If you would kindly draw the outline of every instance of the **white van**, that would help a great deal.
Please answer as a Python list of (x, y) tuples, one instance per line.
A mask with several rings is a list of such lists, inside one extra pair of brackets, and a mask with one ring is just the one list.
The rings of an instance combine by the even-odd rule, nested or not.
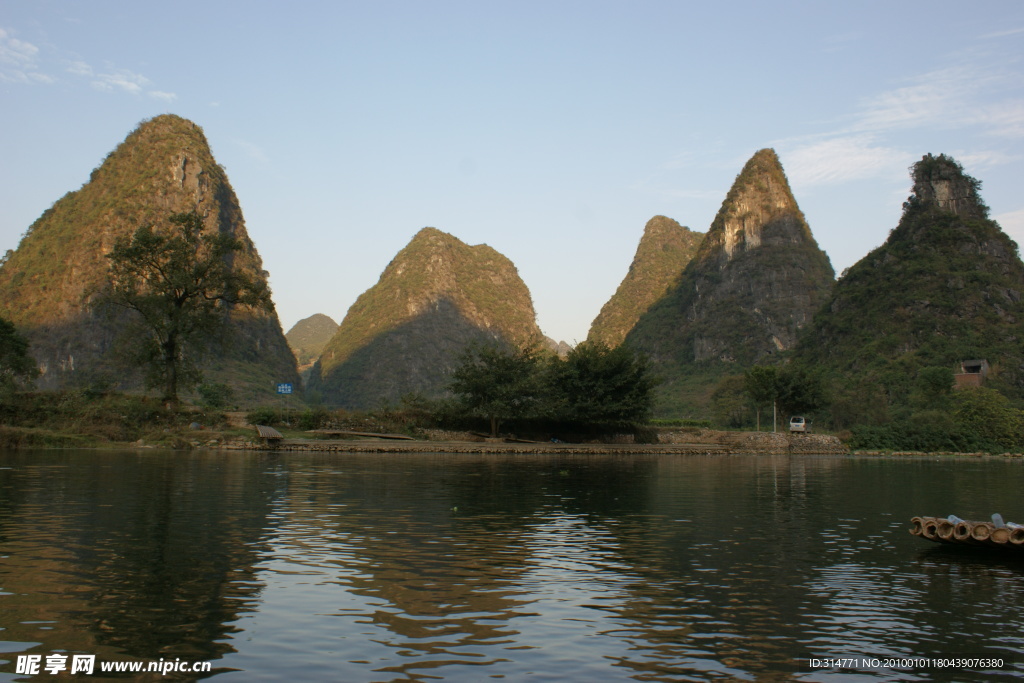
[(811, 431), (811, 421), (801, 416), (792, 416), (790, 422), (790, 433), (807, 433)]

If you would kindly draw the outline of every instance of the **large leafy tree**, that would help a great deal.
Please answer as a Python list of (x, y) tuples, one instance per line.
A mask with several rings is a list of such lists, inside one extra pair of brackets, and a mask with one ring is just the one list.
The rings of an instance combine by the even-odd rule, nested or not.
[(242, 248), (241, 242), (228, 233), (206, 231), (202, 216), (193, 211), (171, 215), (165, 226), (144, 225), (129, 236), (118, 239), (109, 255), (110, 287), (100, 300), (133, 312), (140, 328), (133, 336), (138, 342), (134, 345), (147, 369), (147, 386), (162, 387), (163, 400), (177, 404), (179, 388), (196, 384), (202, 378), (194, 362), (208, 338), (226, 323), (229, 306), (240, 304), (272, 311), (269, 289), (264, 281), (232, 266), (232, 256)]
[(757, 430), (760, 431), (760, 412), (763, 407), (768, 406), (776, 407), (780, 392), (780, 384), (778, 367), (773, 366), (753, 366), (744, 373), (744, 388), (755, 406), (757, 425)]
[(800, 365), (790, 364), (781, 369), (778, 376), (778, 396), (779, 406), (784, 415), (806, 415), (820, 409), (828, 404), (828, 389), (824, 374), (820, 369), (814, 368), (809, 369)]
[(579, 344), (570, 351), (564, 360), (555, 361), (551, 368), (550, 377), (554, 416), (567, 422), (584, 425), (594, 424), (623, 426), (645, 422), (652, 410), (654, 381), (646, 356), (638, 354), (625, 344), (612, 348), (600, 342), (587, 341)]
[(754, 366), (744, 373), (744, 389), (754, 404), (758, 412), (757, 423), (760, 430), (760, 408), (766, 406), (775, 406), (785, 416), (804, 414), (815, 411), (828, 403), (827, 391), (824, 376), (820, 371), (792, 364), (781, 367), (771, 366)]
[(487, 418), (490, 423), (491, 436), (496, 437), (501, 420), (529, 417), (541, 398), (538, 351), (532, 347), (520, 349), (476, 345), (470, 347), (463, 355), (459, 366), (454, 370), (449, 388), (457, 397), (461, 408), (472, 415)]
[(469, 349), (453, 373), (449, 389), (456, 395), (460, 408), (468, 414), (490, 419), (491, 434), (495, 435), (502, 420), (535, 418), (584, 428), (629, 426), (646, 421), (651, 411), (654, 382), (645, 356), (636, 354), (626, 346), (611, 348), (600, 342), (587, 341), (578, 345), (563, 359), (553, 356), (546, 357), (535, 348), (515, 349), (493, 346), (476, 346)]

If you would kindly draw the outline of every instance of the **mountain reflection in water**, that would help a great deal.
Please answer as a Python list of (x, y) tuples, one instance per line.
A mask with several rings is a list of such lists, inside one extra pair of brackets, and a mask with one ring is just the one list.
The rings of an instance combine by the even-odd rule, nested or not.
[[(986, 517), (994, 511), (1024, 522), (1021, 460), (746, 456), (523, 456), (205, 453), (23, 452), (0, 454), (0, 629), (0, 680), (13, 680), (17, 654), (88, 653), (103, 659), (212, 660), (215, 678), (261, 681), (509, 680), (835, 680), (847, 674), (809, 669), (811, 657), (985, 655), (1007, 661), (999, 672), (957, 671), (957, 681), (1024, 678), (1024, 557), (935, 549), (906, 532), (913, 514)], [(865, 680), (948, 680), (948, 671), (862, 671)]]

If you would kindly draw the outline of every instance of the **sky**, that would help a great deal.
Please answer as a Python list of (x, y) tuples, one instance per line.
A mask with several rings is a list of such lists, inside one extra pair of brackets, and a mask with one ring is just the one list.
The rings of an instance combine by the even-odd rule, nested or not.
[(991, 214), (1018, 243), (1024, 243), (1024, 7), (1020, 0), (839, 2), (530, 0), (473, 2), (186, 0), (180, 2), (0, 0), (0, 252), (15, 248), (27, 228), (60, 197), (86, 183), (90, 173), (142, 120), (172, 112), (200, 125), (240, 200), (249, 233), (264, 261), (283, 328), (318, 312), (340, 321), (357, 296), (375, 284), (389, 261), (424, 226), (436, 227), (470, 244), (486, 243), (511, 259), (531, 292), (542, 331), (556, 340), (578, 343), (627, 272), (647, 220), (660, 214), (705, 233), (743, 164), (760, 148), (774, 147), (818, 244), (828, 254), (837, 275), (886, 240), (910, 191), (908, 168), (926, 153), (952, 155), (979, 181)]

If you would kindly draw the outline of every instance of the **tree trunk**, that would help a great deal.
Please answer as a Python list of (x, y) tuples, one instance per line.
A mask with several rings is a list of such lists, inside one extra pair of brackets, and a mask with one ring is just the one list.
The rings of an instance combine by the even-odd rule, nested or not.
[(163, 401), (169, 407), (176, 407), (179, 402), (177, 394), (177, 371), (178, 367), (176, 338), (171, 337), (162, 345), (164, 358), (165, 370), (165, 384)]

